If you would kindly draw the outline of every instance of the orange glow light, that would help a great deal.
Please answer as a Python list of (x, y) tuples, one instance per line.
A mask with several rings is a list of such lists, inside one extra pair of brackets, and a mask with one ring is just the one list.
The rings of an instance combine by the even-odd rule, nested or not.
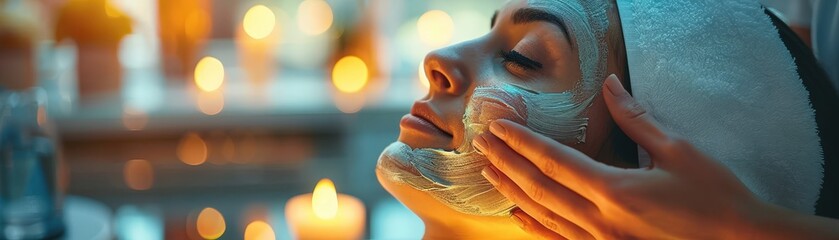
[(217, 210), (213, 208), (207, 208), (203, 209), (199, 214), (196, 223), (196, 228), (200, 236), (205, 239), (217, 239), (221, 237), (224, 233), (226, 229), (225, 221), (223, 215)]
[(366, 64), (359, 58), (355, 56), (347, 56), (340, 59), (335, 65), (333, 69), (332, 76), (333, 84), (339, 91), (347, 93), (352, 93), (360, 91), (367, 83), (369, 74)]
[(210, 28), (210, 24), (211, 20), (207, 13), (200, 9), (193, 9), (187, 16), (184, 22), (184, 32), (186, 36), (190, 39), (195, 40), (203, 37), (209, 34)]
[(153, 185), (154, 179), (154, 170), (151, 164), (147, 160), (139, 159), (135, 159), (133, 160), (129, 160), (124, 166), (124, 178), (126, 185), (130, 188), (134, 190), (146, 190), (150, 189)]
[(208, 56), (201, 59), (196, 65), (194, 73), (194, 80), (197, 87), (203, 91), (207, 92), (214, 91), (221, 87), (224, 81), (224, 67), (221, 61), (213, 57)]
[(39, 106), (37, 112), (36, 121), (37, 119), (37, 124), (42, 127), (44, 127), (47, 121), (47, 113), (45, 107), (41, 106)]
[(351, 114), (359, 112), (364, 106), (366, 100), (362, 94), (351, 94), (335, 93), (333, 98), (333, 102), (335, 103), (336, 108), (342, 112), (347, 114)]
[(337, 199), (337, 193), (334, 184), (330, 179), (324, 178), (319, 181), (316, 186), (313, 192), (312, 197), (312, 207), (314, 212), (316, 216), (322, 219), (331, 219), (335, 217), (337, 213), (338, 204)]
[(417, 21), (417, 28), (420, 39), (422, 42), (432, 47), (441, 47), (451, 42), (454, 34), (454, 23), (451, 17), (446, 12), (439, 10), (432, 10), (423, 14)]
[(244, 237), (245, 240), (275, 240), (276, 238), (275, 233), (273, 229), (270, 225), (263, 221), (253, 221), (246, 226)]
[(186, 164), (195, 166), (202, 164), (206, 161), (207, 157), (207, 146), (205, 142), (198, 134), (194, 133), (187, 133), (181, 140), (177, 148), (177, 154), (180, 160)]
[(197, 104), (198, 110), (207, 115), (215, 115), (220, 113), (224, 108), (225, 103), (223, 91), (214, 91), (212, 92), (199, 92), (198, 95)]
[(299, 4), (297, 15), (297, 20), (298, 28), (304, 33), (308, 35), (318, 35), (327, 31), (331, 26), (333, 22), (333, 13), (329, 4), (323, 0), (305, 0)]
[(134, 131), (138, 131), (144, 129), (148, 122), (148, 116), (142, 111), (131, 108), (127, 108), (123, 111), (122, 122), (123, 120), (123, 125), (127, 130)]
[(113, 18), (117, 18), (121, 16), (122, 14), (120, 10), (109, 1), (106, 1), (104, 5), (105, 12), (108, 17)]
[(246, 13), (243, 20), (243, 28), (247, 35), (254, 39), (262, 39), (270, 35), (273, 31), (275, 27), (276, 21), (275, 15), (271, 9), (263, 5), (257, 5), (250, 8)]

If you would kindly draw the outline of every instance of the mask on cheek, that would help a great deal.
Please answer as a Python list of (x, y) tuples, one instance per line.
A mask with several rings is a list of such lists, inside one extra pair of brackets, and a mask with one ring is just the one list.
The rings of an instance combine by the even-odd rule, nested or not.
[(472, 138), (487, 131), (488, 125), (493, 120), (506, 119), (525, 125), (537, 132), (561, 142), (571, 144), (585, 142), (588, 120), (584, 112), (596, 96), (605, 77), (607, 52), (605, 36), (608, 29), (607, 11), (609, 6), (606, 0), (528, 0), (528, 7), (556, 15), (562, 19), (578, 52), (582, 77), (571, 91), (557, 93), (538, 93), (508, 84), (479, 87), (474, 90), (463, 118), (465, 129), (465, 141), (453, 151), (425, 148), (413, 149), (401, 142), (395, 142), (388, 146), (381, 155), (377, 167), (389, 181), (406, 184), (418, 190), (426, 192), (444, 204), (461, 213), (485, 216), (506, 216), (515, 205), (498, 192), (479, 172), (490, 163), (485, 156), (475, 151), (471, 145)]
[(585, 141), (588, 118), (584, 116), (584, 112), (594, 99), (594, 95), (582, 101), (574, 101), (572, 92), (552, 93), (537, 93), (509, 84), (503, 84), (498, 86), (476, 88), (470, 101), (463, 119), (465, 130), (465, 141), (454, 151), (426, 148), (413, 149), (401, 142), (394, 142), (386, 148), (379, 158), (378, 168), (387, 177), (389, 181), (406, 184), (418, 190), (426, 192), (444, 204), (462, 213), (486, 216), (506, 216), (515, 205), (498, 192), (494, 188), (479, 172), (490, 163), (485, 156), (475, 151), (471, 144), (473, 137), (488, 131), (488, 124), (494, 120), (507, 119), (527, 126), (535, 131), (562, 142), (569, 143), (579, 143)]

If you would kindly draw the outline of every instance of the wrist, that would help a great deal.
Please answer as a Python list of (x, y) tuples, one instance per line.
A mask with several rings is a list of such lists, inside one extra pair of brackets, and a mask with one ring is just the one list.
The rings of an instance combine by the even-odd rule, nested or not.
[(749, 201), (746, 201), (734, 211), (735, 213), (730, 215), (728, 225), (723, 227), (723, 233), (724, 239), (775, 239), (780, 236), (773, 234), (771, 229), (777, 229), (782, 222), (777, 219), (784, 219), (785, 212), (779, 208), (755, 198), (753, 198)]
[(747, 218), (745, 223), (748, 235), (744, 236), (749, 239), (795, 239), (810, 234), (821, 235), (815, 231), (811, 231), (811, 227), (812, 221), (809, 221), (813, 216), (803, 214), (775, 205), (761, 201), (758, 201), (755, 207), (751, 209), (754, 212)]

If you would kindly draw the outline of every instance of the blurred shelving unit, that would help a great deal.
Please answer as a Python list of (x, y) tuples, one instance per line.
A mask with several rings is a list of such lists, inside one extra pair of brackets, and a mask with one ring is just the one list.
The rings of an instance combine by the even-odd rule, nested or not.
[[(399, 225), (383, 219), (399, 219), (415, 231), (418, 220), (380, 187), (373, 170), (381, 150), (397, 139), (399, 119), (408, 112), (413, 101), (424, 96), (429, 89), (422, 73), (422, 60), (426, 53), (449, 44), (477, 37), (489, 31), (489, 17), (504, 1), (424, 1), (258, 0), (238, 1), (216, 0), (95, 0), (107, 4), (103, 16), (124, 15), (132, 19), (131, 32), (121, 38), (117, 57), (119, 64), (85, 65), (86, 74), (78, 74), (79, 54), (88, 54), (89, 48), (74, 47), (73, 43), (44, 40), (38, 45), (39, 85), (47, 91), (50, 117), (56, 125), (63, 150), (63, 187), (67, 193), (100, 202), (112, 211), (115, 237), (151, 231), (168, 239), (196, 238), (193, 219), (203, 208), (212, 208), (223, 214), (228, 227), (222, 238), (239, 239), (248, 223), (255, 220), (269, 221), (280, 239), (289, 239), (282, 212), (286, 199), (311, 190), (320, 178), (332, 178), (339, 192), (359, 197), (369, 208), (367, 216), (386, 216), (368, 221), (368, 233), (389, 236), (384, 229), (371, 230), (376, 223), (391, 228)], [(117, 74), (119, 90), (80, 97), (78, 76), (95, 77), (104, 72)], [(364, 64), (363, 78), (354, 64), (343, 76), (343, 83), (335, 83), (336, 61), (354, 56)], [(68, 1), (80, 4), (82, 0), (51, 0), (41, 3), (46, 22), (57, 21), (53, 13)], [(215, 59), (208, 69), (195, 70), (198, 60), (207, 57)], [(249, 11), (259, 6), (258, 10), (246, 20)], [(343, 93), (339, 84), (348, 84)], [(85, 26), (66, 23), (67, 27)], [(74, 19), (83, 24), (84, 17)]]

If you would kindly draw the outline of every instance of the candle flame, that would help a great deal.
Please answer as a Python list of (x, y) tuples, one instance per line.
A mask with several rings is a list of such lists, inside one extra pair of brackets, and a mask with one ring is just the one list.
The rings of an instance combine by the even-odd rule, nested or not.
[(359, 91), (366, 85), (368, 77), (369, 76), (367, 67), (363, 60), (355, 56), (347, 56), (340, 59), (335, 65), (333, 69), (332, 76), (333, 84), (339, 91), (347, 93), (354, 93)]
[(312, 198), (312, 207), (316, 216), (322, 219), (333, 219), (337, 214), (337, 210), (338, 206), (336, 190), (334, 184), (330, 179), (324, 178), (319, 181), (316, 186), (313, 193)]
[(276, 22), (275, 15), (272, 10), (264, 5), (257, 5), (250, 8), (246, 13), (243, 20), (243, 27), (248, 36), (254, 39), (262, 39), (270, 35), (274, 30)]

